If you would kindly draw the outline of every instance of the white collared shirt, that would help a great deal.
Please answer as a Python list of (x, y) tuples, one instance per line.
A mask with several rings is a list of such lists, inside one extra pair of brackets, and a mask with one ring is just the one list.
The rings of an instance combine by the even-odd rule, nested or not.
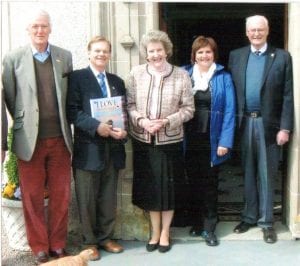
[(261, 52), (260, 53), (260, 55), (264, 53), (267, 49), (267, 43), (266, 43), (258, 50), (253, 46), (251, 44), (251, 52), (255, 53), (257, 51)]
[(106, 74), (105, 70), (102, 72), (97, 71), (90, 63), (90, 67), (94, 75), (98, 82), (98, 77), (99, 73), (103, 73), (105, 76), (104, 80), (106, 85), (107, 91), (107, 97), (111, 97), (111, 93), (110, 88), (108, 83)]

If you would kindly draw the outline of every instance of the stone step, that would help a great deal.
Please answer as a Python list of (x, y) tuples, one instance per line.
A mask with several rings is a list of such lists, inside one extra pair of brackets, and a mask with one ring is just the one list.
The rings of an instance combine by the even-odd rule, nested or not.
[[(262, 240), (263, 238), (262, 230), (258, 227), (249, 228), (251, 229), (243, 234), (237, 234), (233, 232), (234, 227), (239, 223), (237, 222), (219, 222), (216, 229), (216, 234), (218, 238), (222, 241), (223, 240)], [(193, 237), (189, 236), (190, 225), (189, 227), (171, 227), (171, 238), (175, 240), (188, 241), (198, 241), (204, 239), (201, 237)], [(280, 222), (275, 222), (274, 227), (278, 235), (278, 240), (292, 240), (294, 239), (291, 233), (286, 225), (284, 225)]]

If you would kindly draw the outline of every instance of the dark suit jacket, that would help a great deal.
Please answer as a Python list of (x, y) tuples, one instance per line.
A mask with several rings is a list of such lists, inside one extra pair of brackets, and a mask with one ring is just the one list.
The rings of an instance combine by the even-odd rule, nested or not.
[[(264, 125), (266, 142), (270, 144), (276, 142), (276, 133), (281, 129), (293, 130), (293, 116), (294, 112), (293, 101), (293, 79), (292, 62), (290, 54), (287, 51), (269, 46), (266, 52), (266, 60), (261, 91), (261, 111)], [(237, 49), (230, 52), (228, 68), (232, 75), (236, 91), (237, 103), (238, 126), (241, 127), (243, 125), (243, 121), (245, 105), (245, 95), (246, 73), (247, 62), (250, 52), (250, 45), (242, 48)]]
[[(67, 100), (67, 116), (70, 123), (74, 124), (74, 144), (73, 167), (84, 170), (97, 171), (103, 170), (105, 166), (105, 142), (111, 142), (111, 154), (115, 169), (121, 169), (125, 167), (125, 152), (124, 141), (118, 141), (111, 138), (105, 138), (101, 137), (97, 134), (96, 130), (100, 123), (100, 122), (91, 116), (90, 99), (103, 98), (102, 93), (97, 80), (89, 66), (88, 68), (83, 69), (72, 72), (69, 79), (69, 84)], [(111, 96), (125, 96), (125, 86), (123, 80), (116, 75), (106, 72), (107, 78), (111, 92)]]

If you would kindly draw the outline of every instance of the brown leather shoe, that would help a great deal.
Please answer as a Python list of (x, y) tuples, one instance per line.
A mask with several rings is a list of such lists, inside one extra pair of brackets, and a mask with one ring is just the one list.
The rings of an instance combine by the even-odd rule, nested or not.
[(104, 244), (105, 245), (100, 245), (100, 249), (101, 248), (108, 252), (115, 253), (119, 253), (123, 251), (124, 250), (122, 246), (115, 242), (116, 241), (109, 240), (109, 241)]
[(37, 265), (48, 262), (49, 258), (48, 259), (48, 254), (44, 251), (39, 251), (35, 256), (35, 262)]
[(57, 259), (58, 258), (60, 258), (65, 257), (70, 255), (64, 250), (66, 249), (61, 248), (60, 249), (54, 250), (50, 250), (49, 253), (50, 256)]
[(84, 249), (85, 250), (89, 249), (93, 251), (94, 252), (90, 255), (89, 260), (94, 261), (100, 260), (101, 258), (100, 252), (99, 251), (96, 246), (85, 246)]

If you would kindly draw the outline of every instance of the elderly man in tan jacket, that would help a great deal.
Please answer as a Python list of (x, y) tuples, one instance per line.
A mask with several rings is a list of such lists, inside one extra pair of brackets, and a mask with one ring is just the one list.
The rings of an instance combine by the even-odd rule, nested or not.
[[(71, 158), (72, 146), (71, 131), (66, 119), (66, 99), (68, 79), (68, 73), (72, 71), (72, 57), (70, 52), (48, 43), (48, 39), (51, 32), (51, 24), (49, 14), (41, 10), (34, 14), (27, 28), (31, 43), (28, 45), (9, 52), (4, 58), (2, 79), (7, 107), (13, 119), (13, 136), (12, 149), (18, 158), (18, 168), (28, 242), (36, 258), (36, 263), (42, 263), (48, 261), (48, 256), (56, 257), (62, 257), (66, 255), (65, 249), (67, 233), (69, 199), (70, 195)], [(44, 210), (44, 196), (45, 186), (49, 192), (48, 221), (47, 223)]]

